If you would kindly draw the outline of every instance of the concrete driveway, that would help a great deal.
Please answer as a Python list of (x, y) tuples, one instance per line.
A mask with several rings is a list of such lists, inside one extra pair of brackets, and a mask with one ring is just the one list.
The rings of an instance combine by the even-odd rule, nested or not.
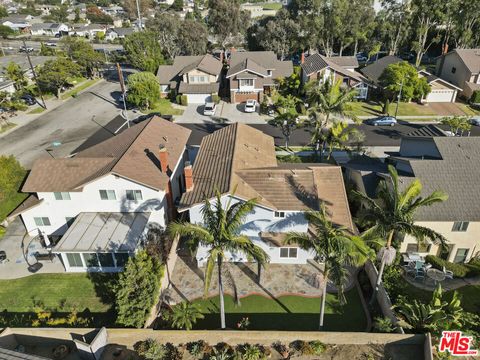
[(244, 103), (240, 104), (235, 104), (227, 103), (222, 101), (217, 106), (215, 116), (207, 116), (203, 115), (204, 104), (191, 104), (186, 107), (183, 114), (175, 117), (175, 122), (182, 123), (233, 123), (237, 122), (251, 124), (265, 124), (270, 117), (259, 114), (259, 106), (257, 106), (257, 111), (254, 113), (244, 113)]

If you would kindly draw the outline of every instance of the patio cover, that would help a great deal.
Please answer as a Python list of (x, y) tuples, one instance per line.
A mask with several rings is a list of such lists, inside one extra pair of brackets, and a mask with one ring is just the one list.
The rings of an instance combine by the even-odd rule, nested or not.
[(150, 217), (150, 213), (146, 212), (132, 213), (111, 213), (103, 212), (101, 213), (80, 213), (56, 246), (54, 247), (53, 252), (129, 252), (136, 250), (140, 238)]

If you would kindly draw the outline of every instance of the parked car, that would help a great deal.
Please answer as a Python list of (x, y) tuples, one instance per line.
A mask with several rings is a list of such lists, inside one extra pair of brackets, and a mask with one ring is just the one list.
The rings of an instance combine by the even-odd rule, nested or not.
[(45, 46), (51, 47), (55, 47), (58, 45), (54, 42), (47, 42), (46, 41)]
[(480, 116), (473, 116), (470, 120), (470, 122), (471, 124), (476, 126), (480, 126)]
[(395, 117), (389, 116), (385, 116), (376, 118), (372, 119), (369, 119), (365, 121), (366, 124), (376, 126), (393, 126), (397, 124), (397, 121)]
[(206, 116), (211, 116), (215, 115), (216, 108), (216, 104), (212, 102), (207, 102), (204, 107), (203, 114)]
[(20, 99), (24, 101), (27, 105), (32, 106), (30, 105), (35, 105), (37, 103), (36, 98), (29, 94), (26, 94), (22, 96), (21, 97)]
[(359, 63), (360, 62), (365, 62), (369, 59), (368, 58), (364, 53), (358, 53), (357, 52), (356, 57)]
[(247, 100), (245, 104), (245, 109), (243, 110), (247, 113), (252, 113), (256, 111), (257, 101), (255, 100)]
[(35, 50), (31, 47), (26, 46), (22, 46), (19, 48), (19, 52), (32, 52)]

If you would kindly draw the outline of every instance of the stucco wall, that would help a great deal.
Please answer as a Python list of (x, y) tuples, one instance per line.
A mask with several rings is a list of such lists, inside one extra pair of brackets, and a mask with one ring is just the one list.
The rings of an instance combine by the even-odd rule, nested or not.
[[(469, 81), (470, 77), (470, 73), (463, 63), (463, 62), (456, 53), (451, 53), (446, 56), (441, 71), (438, 76), (447, 81), (463, 89), (466, 81)], [(456, 67), (455, 73), (452, 73), (452, 67)], [(441, 66), (441, 61), (443, 60), (439, 59), (438, 66)]]

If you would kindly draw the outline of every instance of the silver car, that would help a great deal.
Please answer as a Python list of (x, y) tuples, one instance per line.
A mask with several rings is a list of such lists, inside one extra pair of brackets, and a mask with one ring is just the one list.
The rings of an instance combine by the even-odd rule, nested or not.
[(216, 108), (216, 104), (212, 102), (207, 102), (204, 107), (204, 109), (203, 114), (206, 116), (211, 116), (215, 115)]
[(470, 120), (470, 122), (471, 124), (476, 126), (480, 126), (480, 116), (473, 116)]
[(370, 125), (377, 126), (393, 126), (397, 124), (397, 121), (395, 117), (389, 116), (384, 116), (382, 117), (371, 119), (366, 120), (365, 123)]

